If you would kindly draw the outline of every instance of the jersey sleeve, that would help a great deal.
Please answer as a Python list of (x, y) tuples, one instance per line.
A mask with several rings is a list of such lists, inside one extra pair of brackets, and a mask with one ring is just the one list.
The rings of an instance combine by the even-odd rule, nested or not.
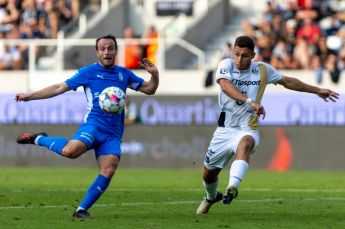
[(78, 87), (82, 86), (86, 86), (88, 81), (88, 77), (87, 72), (84, 68), (80, 69), (70, 78), (65, 81), (65, 82), (69, 87), (70, 88), (75, 91)]
[(274, 68), (270, 65), (266, 63), (263, 64), (265, 65), (268, 72), (268, 83), (271, 84), (277, 84), (277, 82), (281, 80), (283, 77), (282, 73), (279, 72)]
[(232, 80), (231, 72), (230, 71), (232, 62), (228, 59), (224, 59), (219, 63), (216, 74), (216, 81), (223, 78), (225, 79)]
[(126, 72), (128, 76), (128, 85), (127, 87), (133, 90), (138, 91), (141, 87), (144, 81), (145, 80), (140, 77), (139, 77), (131, 71), (132, 70), (127, 69), (127, 72)]

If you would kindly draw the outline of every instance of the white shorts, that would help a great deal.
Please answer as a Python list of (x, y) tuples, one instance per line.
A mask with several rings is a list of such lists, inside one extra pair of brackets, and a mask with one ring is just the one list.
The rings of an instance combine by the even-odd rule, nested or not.
[(240, 141), (243, 137), (248, 135), (253, 137), (255, 141), (255, 144), (251, 152), (251, 154), (255, 152), (259, 144), (260, 136), (258, 131), (250, 130), (241, 130), (230, 128), (218, 127), (215, 131), (205, 156), (204, 161), (204, 166), (208, 169), (224, 168), (232, 157), (236, 152), (238, 145)]

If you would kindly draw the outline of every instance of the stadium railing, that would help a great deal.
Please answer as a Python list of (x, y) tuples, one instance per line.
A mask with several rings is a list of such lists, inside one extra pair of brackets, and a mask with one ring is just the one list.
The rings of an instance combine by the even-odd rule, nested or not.
[[(20, 74), (25, 76), (26, 85), (24, 89), (28, 91), (36, 89), (35, 82), (39, 79), (38, 75), (42, 74), (46, 74), (45, 78), (47, 83), (48, 79), (55, 73), (60, 73), (64, 71), (70, 72), (70, 69), (65, 69), (64, 62), (64, 53), (70, 48), (76, 46), (83, 46), (90, 47), (94, 52), (95, 42), (96, 39), (63, 39), (60, 34), (59, 39), (16, 39), (0, 40), (5, 45), (21, 45), (25, 44), (28, 45), (28, 66), (26, 70), (16, 71), (16, 75)], [(198, 60), (198, 64), (196, 69), (188, 70), (193, 75), (200, 75), (203, 77), (206, 71), (205, 66), (205, 55), (203, 51), (186, 41), (180, 38), (158, 38), (157, 62), (156, 64), (161, 72), (165, 72), (165, 58), (166, 60), (165, 52), (167, 48), (171, 46), (171, 44), (175, 44), (187, 50), (196, 56)], [(129, 45), (133, 42), (146, 45), (152, 42), (157, 42), (155, 39), (142, 38), (140, 39), (132, 39), (128, 40), (124, 39), (117, 39), (118, 45), (118, 64), (123, 66), (125, 57), (124, 48), (125, 45)], [(37, 55), (37, 47), (52, 47), (56, 50), (52, 56), (44, 57), (45, 58), (50, 58), (50, 61), (46, 61), (44, 67), (40, 62)], [(4, 78), (0, 77), (0, 81), (4, 79), (6, 75), (11, 75), (11, 71), (0, 71), (0, 76), (4, 76)], [(82, 65), (87, 65), (93, 62), (89, 62), (87, 63), (82, 63)], [(49, 71), (49, 76), (45, 73)], [(94, 53), (94, 58), (97, 58)], [(15, 88), (14, 90), (19, 90)]]

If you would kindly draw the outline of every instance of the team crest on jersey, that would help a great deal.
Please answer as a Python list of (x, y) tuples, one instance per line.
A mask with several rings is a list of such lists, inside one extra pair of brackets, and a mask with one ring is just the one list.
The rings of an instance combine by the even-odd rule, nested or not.
[(220, 74), (228, 74), (229, 72), (228, 68), (221, 68), (220, 70)]
[(120, 71), (119, 76), (120, 81), (123, 81), (123, 76), (121, 72)]
[(259, 71), (258, 68), (253, 68), (255, 69), (252, 69), (251, 73), (254, 75), (258, 75)]

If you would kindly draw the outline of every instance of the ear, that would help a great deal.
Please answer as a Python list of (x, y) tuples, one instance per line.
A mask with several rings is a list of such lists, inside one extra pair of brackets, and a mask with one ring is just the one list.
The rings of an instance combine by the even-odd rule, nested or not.
[(98, 50), (96, 50), (96, 55), (99, 60)]

